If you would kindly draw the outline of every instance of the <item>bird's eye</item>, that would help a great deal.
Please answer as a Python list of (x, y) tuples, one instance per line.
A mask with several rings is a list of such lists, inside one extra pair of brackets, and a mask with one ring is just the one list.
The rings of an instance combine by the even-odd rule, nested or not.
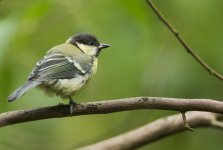
[(95, 45), (94, 44), (93, 40), (92, 42), (91, 40), (88, 44), (91, 46)]

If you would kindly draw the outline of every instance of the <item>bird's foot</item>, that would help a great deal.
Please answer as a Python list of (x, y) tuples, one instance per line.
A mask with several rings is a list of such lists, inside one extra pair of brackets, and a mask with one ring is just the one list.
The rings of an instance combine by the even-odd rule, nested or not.
[(72, 117), (73, 111), (74, 106), (75, 106), (79, 103), (75, 102), (72, 98), (69, 98), (70, 102), (69, 100), (69, 106), (70, 110), (69, 108), (70, 114)]

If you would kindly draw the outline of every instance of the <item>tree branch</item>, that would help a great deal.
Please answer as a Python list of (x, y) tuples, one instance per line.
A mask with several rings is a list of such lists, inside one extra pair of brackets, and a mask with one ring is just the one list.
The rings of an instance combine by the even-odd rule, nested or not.
[[(113, 100), (100, 101), (94, 102), (82, 103), (74, 107), (73, 116), (81, 115), (98, 114), (103, 114), (123, 111), (141, 109), (154, 109), (171, 110), (183, 112), (190, 111), (204, 111), (218, 113), (223, 114), (223, 102), (213, 100), (203, 99), (188, 99), (172, 98), (150, 97), (137, 97), (133, 98), (128, 98)], [(20, 110), (2, 113), (0, 115), (0, 127), (1, 127), (18, 123), (45, 119), (54, 118), (58, 118), (70, 116), (69, 109), (69, 105), (58, 105), (54, 106), (50, 106), (41, 108), (25, 110)]]
[[(97, 149), (104, 150), (126, 150), (135, 149), (147, 144), (176, 133), (186, 130), (186, 129), (183, 124), (182, 119), (180, 114), (176, 114), (178, 115), (174, 115), (167, 117), (159, 119), (146, 125), (128, 132), (109, 139), (100, 142), (86, 147), (81, 148), (78, 150), (93, 150)], [(202, 127), (210, 127), (219, 128), (223, 129), (222, 122), (217, 124), (221, 124), (222, 125), (213, 124), (213, 120), (217, 121), (218, 123), (220, 118), (221, 120), (223, 116), (207, 112), (191, 112), (187, 113), (187, 117), (188, 116), (187, 120), (193, 128)]]
[(223, 81), (223, 76), (219, 73), (216, 71), (211, 67), (197, 54), (196, 53), (186, 42), (176, 29), (174, 27), (164, 16), (155, 5), (152, 1), (153, 0), (146, 0), (146, 1), (151, 8), (157, 16), (164, 24), (176, 38), (184, 48), (198, 63), (212, 75), (219, 79)]

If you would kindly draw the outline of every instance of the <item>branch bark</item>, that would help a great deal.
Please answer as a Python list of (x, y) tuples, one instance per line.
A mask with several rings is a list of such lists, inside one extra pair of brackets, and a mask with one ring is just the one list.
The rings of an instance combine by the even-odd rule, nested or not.
[[(178, 115), (174, 115), (167, 117), (159, 119), (146, 125), (128, 132), (109, 139), (100, 142), (86, 147), (81, 148), (78, 150), (96, 150), (94, 149), (101, 150), (126, 150), (135, 149), (160, 139), (179, 132), (186, 130), (183, 123), (182, 119), (181, 114), (176, 114)], [(210, 127), (219, 128), (223, 129), (222, 122), (219, 122), (220, 119), (222, 119), (222, 115), (215, 114), (207, 112), (190, 112), (188, 113), (187, 114), (187, 120), (193, 128), (202, 127)], [(217, 125), (213, 122), (218, 122)]]
[(216, 71), (211, 67), (196, 53), (183, 38), (180, 34), (175, 28), (164, 16), (160, 11), (155, 5), (152, 0), (146, 0), (146, 1), (153, 11), (157, 16), (169, 30), (176, 38), (184, 48), (198, 63), (206, 70), (212, 75), (219, 79), (223, 81), (223, 76), (219, 73)]
[[(170, 110), (183, 112), (190, 111), (204, 111), (218, 113), (223, 114), (223, 102), (207, 99), (188, 99), (172, 98), (150, 97), (136, 97), (132, 98), (128, 98), (113, 100), (111, 100), (92, 102), (78, 104), (75, 108), (74, 106), (73, 116), (81, 115), (98, 114), (103, 114), (116, 112), (132, 110), (141, 109), (155, 109)], [(58, 118), (70, 116), (69, 109), (69, 105), (58, 105), (54, 106), (50, 106), (35, 109), (21, 110), (14, 111), (2, 113), (0, 115), (0, 128), (5, 126), (19, 123), (45, 119), (54, 118)]]

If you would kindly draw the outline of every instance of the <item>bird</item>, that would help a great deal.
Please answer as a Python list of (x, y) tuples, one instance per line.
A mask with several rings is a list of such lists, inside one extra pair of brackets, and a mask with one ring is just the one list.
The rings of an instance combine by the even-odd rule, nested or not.
[(59, 96), (63, 99), (69, 99), (69, 112), (72, 116), (73, 111), (73, 107), (78, 103), (72, 99), (72, 96), (82, 89), (86, 84), (95, 74), (97, 70), (98, 60), (101, 50), (111, 46), (108, 44), (99, 43), (99, 42), (95, 35), (87, 33), (78, 33), (72, 36), (63, 43), (56, 46), (52, 47), (40, 61), (38, 61), (36, 65), (33, 69), (28, 78), (27, 82), (14, 91), (8, 98), (8, 102), (14, 101), (18, 99), (22, 96), (28, 91), (36, 87), (38, 87), (43, 90), (49, 95), (55, 95)]

